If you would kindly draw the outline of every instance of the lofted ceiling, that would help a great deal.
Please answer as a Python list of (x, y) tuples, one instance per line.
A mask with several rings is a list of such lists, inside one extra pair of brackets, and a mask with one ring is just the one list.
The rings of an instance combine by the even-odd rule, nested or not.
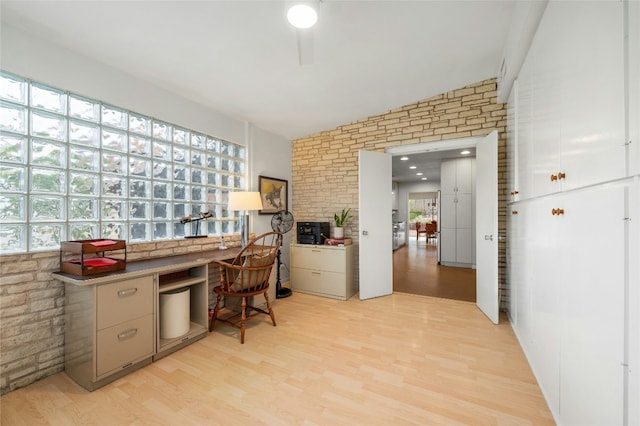
[(68, 1), (1, 0), (0, 5), (2, 23), (97, 60), (212, 109), (253, 124), (263, 129), (291, 140), (365, 118), (497, 75), (514, 7), (514, 1), (455, 0), (437, 1), (353, 1), (323, 0), (318, 5), (319, 19), (313, 30), (314, 49), (312, 65), (299, 65), (296, 30), (286, 22), (286, 1), (102, 1), (98, 0)]

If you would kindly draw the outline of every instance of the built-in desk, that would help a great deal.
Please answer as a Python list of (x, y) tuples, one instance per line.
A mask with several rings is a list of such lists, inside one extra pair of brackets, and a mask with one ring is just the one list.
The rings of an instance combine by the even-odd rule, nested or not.
[[(94, 275), (78, 276), (60, 272), (51, 275), (65, 284), (65, 372), (87, 390), (93, 390), (148, 364), (205, 336), (208, 329), (208, 264), (217, 260), (235, 259), (241, 248), (226, 249), (129, 262), (124, 270)], [(162, 339), (160, 331), (159, 299), (160, 294), (187, 287), (190, 291), (190, 326), (187, 333), (176, 338)]]

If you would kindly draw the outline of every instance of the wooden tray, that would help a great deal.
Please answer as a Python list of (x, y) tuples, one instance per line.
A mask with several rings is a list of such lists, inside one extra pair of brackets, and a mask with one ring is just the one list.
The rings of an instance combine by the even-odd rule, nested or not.
[[(60, 268), (61, 272), (81, 276), (106, 273), (126, 269), (126, 240), (92, 239), (94, 240), (79, 240), (62, 242), (60, 252)], [(105, 256), (105, 252), (117, 250), (124, 250), (124, 259), (120, 259), (108, 256)], [(71, 254), (79, 255), (79, 258), (63, 260), (63, 256)]]
[(61, 251), (80, 254), (87, 253), (98, 253), (108, 251), (127, 249), (125, 240), (94, 239), (95, 240), (85, 240), (67, 241), (61, 243)]

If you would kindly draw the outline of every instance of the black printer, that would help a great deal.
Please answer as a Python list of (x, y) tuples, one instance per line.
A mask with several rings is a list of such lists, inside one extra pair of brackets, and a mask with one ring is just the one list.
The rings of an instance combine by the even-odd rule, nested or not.
[(324, 245), (325, 239), (329, 238), (330, 232), (330, 226), (329, 222), (297, 222), (297, 242), (301, 244)]

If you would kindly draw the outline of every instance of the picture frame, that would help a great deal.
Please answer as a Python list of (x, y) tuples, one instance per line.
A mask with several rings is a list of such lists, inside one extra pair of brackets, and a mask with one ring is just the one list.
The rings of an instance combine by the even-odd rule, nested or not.
[(282, 210), (288, 210), (288, 181), (286, 180), (264, 176), (259, 176), (259, 192), (263, 205), (263, 209), (258, 211), (260, 215), (274, 214)]

